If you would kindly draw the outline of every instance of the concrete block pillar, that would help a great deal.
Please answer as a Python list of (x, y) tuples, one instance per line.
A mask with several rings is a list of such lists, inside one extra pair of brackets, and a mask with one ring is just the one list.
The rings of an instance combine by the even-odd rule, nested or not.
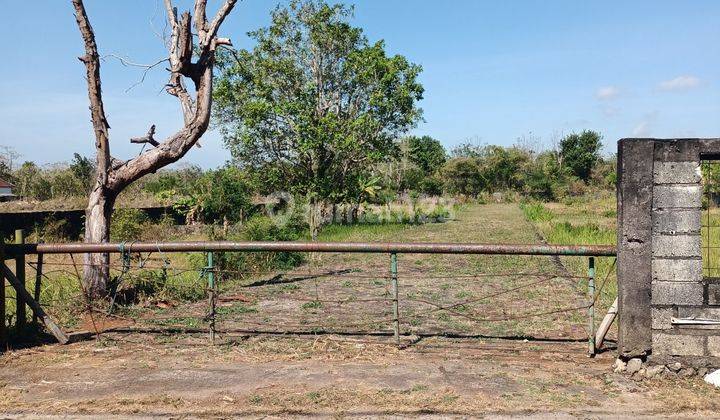
[(619, 355), (626, 358), (648, 356), (657, 357), (711, 358), (720, 356), (720, 326), (694, 324), (683, 320), (700, 318), (720, 321), (720, 309), (715, 302), (720, 302), (720, 280), (703, 277), (701, 223), (703, 190), (701, 170), (701, 159), (720, 159), (720, 139), (621, 139), (618, 144), (618, 260)]
[(654, 141), (650, 139), (623, 139), (618, 142), (617, 183), (617, 212), (618, 218), (617, 237), (618, 261), (617, 259), (619, 335), (618, 348), (619, 354), (624, 357), (644, 356), (650, 353), (652, 340), (651, 331), (650, 293), (651, 287), (652, 219), (651, 215), (653, 191), (653, 163)]

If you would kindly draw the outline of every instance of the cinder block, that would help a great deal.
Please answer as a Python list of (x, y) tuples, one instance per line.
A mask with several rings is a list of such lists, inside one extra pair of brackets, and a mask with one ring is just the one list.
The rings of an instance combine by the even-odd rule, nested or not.
[(659, 184), (688, 183), (699, 183), (701, 179), (700, 165), (698, 161), (691, 161), (687, 162), (655, 162), (653, 174), (654, 183)]
[(707, 345), (708, 355), (716, 357), (720, 357), (720, 336), (709, 336), (707, 339)]
[[(698, 139), (655, 139), (654, 157), (655, 163), (660, 162), (672, 162), (695, 161), (699, 161), (701, 149), (701, 141)], [(707, 153), (710, 149), (706, 147), (704, 151)]]
[(675, 335), (663, 333), (654, 333), (652, 339), (652, 351), (653, 355), (690, 356), (704, 356), (705, 341), (706, 337), (698, 335)]
[(674, 310), (670, 308), (651, 308), (652, 325), (652, 329), (657, 330), (668, 329), (672, 328), (671, 319), (674, 315)]
[(720, 284), (716, 283), (710, 283), (707, 288), (708, 294), (708, 305), (720, 306)]
[(681, 282), (653, 281), (651, 289), (651, 303), (654, 305), (702, 305), (703, 301), (703, 286), (701, 283)]
[(653, 188), (653, 207), (657, 209), (672, 208), (700, 208), (702, 199), (702, 190), (700, 184), (695, 185), (658, 185)]
[(653, 239), (652, 249), (653, 257), (661, 258), (662, 257), (680, 257), (701, 258), (701, 239), (700, 235), (684, 234), (686, 235), (653, 235)]
[(702, 259), (679, 259), (653, 258), (652, 265), (652, 274), (653, 280), (668, 281), (683, 281), (698, 282), (703, 280)]
[(714, 319), (720, 320), (720, 308), (700, 307), (685, 307), (681, 306), (677, 308), (679, 318), (695, 318)]
[(699, 233), (701, 226), (701, 209), (695, 209), (655, 210), (653, 217), (653, 233), (667, 233), (671, 234), (680, 233)]

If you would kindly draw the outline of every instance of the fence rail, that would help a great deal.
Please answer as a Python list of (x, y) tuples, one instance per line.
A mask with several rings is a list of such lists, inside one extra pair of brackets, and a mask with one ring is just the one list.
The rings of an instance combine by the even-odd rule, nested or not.
[(259, 241), (247, 242), (225, 241), (198, 241), (196, 242), (154, 242), (90, 243), (51, 243), (29, 244), (11, 244), (5, 245), (6, 258), (12, 258), (20, 254), (98, 253), (151, 252), (322, 252), (373, 253), (459, 254), (495, 255), (586, 256), (616, 256), (616, 247), (611, 245), (558, 245), (510, 244), (446, 243), (401, 243), (361, 242), (265, 242)]

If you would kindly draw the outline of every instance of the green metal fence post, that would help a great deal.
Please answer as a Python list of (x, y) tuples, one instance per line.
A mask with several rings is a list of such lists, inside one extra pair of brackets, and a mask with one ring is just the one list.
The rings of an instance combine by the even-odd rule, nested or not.
[(398, 281), (397, 253), (391, 253), (391, 272), (392, 292), (393, 308), (394, 330), (394, 334), (395, 340), (398, 345), (400, 344), (400, 337), (399, 314), (399, 300)]
[[(26, 322), (26, 303), (24, 298), (18, 293), (16, 293), (16, 326), (18, 330), (24, 329)], [(25, 265), (25, 254), (21, 252), (15, 257), (16, 269), (15, 273), (23, 288), (26, 288)], [(25, 241), (24, 234), (24, 230), (20, 229), (15, 231), (15, 244), (23, 244)]]
[(207, 274), (210, 310), (208, 320), (209, 318), (210, 339), (212, 345), (215, 341), (215, 328), (216, 306), (216, 301), (214, 268), (213, 253), (212, 251), (207, 253)]
[(589, 356), (592, 357), (596, 354), (595, 331), (595, 260), (593, 256), (589, 257), (588, 272), (588, 291), (590, 302), (588, 309), (589, 325), (589, 340), (588, 344), (589, 348)]

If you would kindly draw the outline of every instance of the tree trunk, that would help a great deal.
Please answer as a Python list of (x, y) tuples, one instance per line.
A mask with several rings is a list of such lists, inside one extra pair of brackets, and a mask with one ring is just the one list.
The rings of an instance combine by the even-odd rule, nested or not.
[[(110, 238), (110, 223), (115, 196), (99, 186), (91, 193), (86, 211), (85, 236), (85, 242), (92, 243), (108, 242)], [(104, 296), (110, 275), (109, 265), (110, 261), (110, 254), (84, 254), (84, 263), (83, 286), (88, 297), (97, 298)]]
[(311, 197), (309, 201), (309, 225), (311, 236), (311, 241), (316, 241), (319, 233), (319, 203), (316, 197)]
[(352, 204), (351, 207), (350, 224), (354, 224), (358, 222), (359, 209), (361, 204), (361, 203), (360, 199), (358, 201)]

